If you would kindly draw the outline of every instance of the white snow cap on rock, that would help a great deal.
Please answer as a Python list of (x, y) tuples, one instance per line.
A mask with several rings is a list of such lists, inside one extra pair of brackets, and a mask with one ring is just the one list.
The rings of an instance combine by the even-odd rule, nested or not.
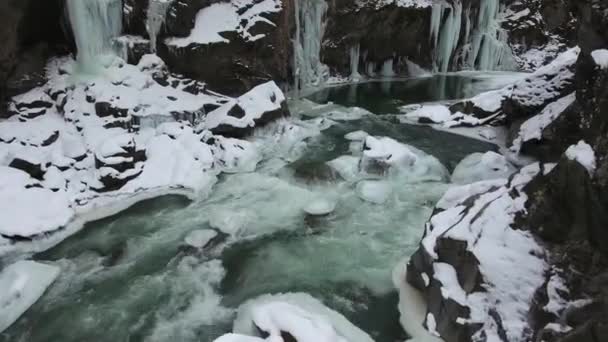
[(71, 206), (70, 200), (65, 192), (60, 191), (56, 192), (41, 187), (38, 181), (30, 177), (26, 172), (13, 168), (0, 166), (0, 234), (7, 236), (16, 236), (27, 237), (42, 234), (53, 231), (66, 226), (74, 216), (74, 212)]
[(452, 182), (458, 184), (468, 184), (480, 181), (504, 178), (507, 178), (516, 171), (515, 167), (502, 155), (491, 151), (484, 153), (474, 153), (464, 158), (456, 167), (452, 175)]
[(600, 66), (601, 69), (608, 69), (608, 49), (599, 49), (592, 52), (591, 51), (591, 55), (594, 60), (596, 65)]
[(4, 268), (0, 273), (0, 333), (13, 323), (32, 305), (42, 296), (45, 291), (55, 280), (59, 274), (60, 270), (58, 267), (27, 260), (23, 260), (10, 265)]
[[(222, 125), (226, 125), (240, 128), (253, 127), (255, 124), (255, 120), (259, 119), (266, 113), (280, 109), (282, 104), (285, 100), (285, 96), (278, 86), (272, 81), (257, 86), (237, 99), (233, 99), (208, 114), (200, 128), (212, 130)], [(244, 117), (229, 116), (229, 111), (238, 105), (244, 110)]]
[(596, 167), (596, 158), (595, 153), (591, 146), (582, 140), (575, 145), (570, 146), (565, 153), (566, 157), (571, 160), (574, 160), (578, 162), (587, 169), (590, 174), (594, 174)]
[[(288, 293), (275, 295), (265, 295), (249, 301), (240, 306), (232, 331), (240, 336), (259, 336), (259, 329), (269, 334), (269, 338), (259, 341), (276, 342), (282, 341), (281, 332), (289, 333), (299, 342), (373, 342), (371, 337), (348, 321), (344, 316), (330, 309), (313, 297), (304, 293)], [(230, 340), (237, 337), (231, 337), (222, 336), (223, 340), (215, 340), (220, 342), (235, 341), (241, 342), (258, 341), (254, 339), (238, 339)]]
[(405, 118), (417, 120), (423, 119), (427, 119), (434, 123), (443, 123), (451, 120), (452, 113), (447, 106), (441, 105), (423, 105), (422, 107), (406, 114), (405, 113)]

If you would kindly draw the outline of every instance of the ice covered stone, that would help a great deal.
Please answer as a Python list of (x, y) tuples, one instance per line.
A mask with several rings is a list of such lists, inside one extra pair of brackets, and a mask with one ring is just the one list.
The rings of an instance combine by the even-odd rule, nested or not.
[(356, 190), (357, 194), (362, 200), (373, 203), (378, 204), (382, 204), (386, 202), (389, 198), (392, 193), (391, 185), (387, 182), (383, 181), (362, 181), (357, 184)]
[(318, 199), (313, 201), (305, 207), (303, 208), (304, 212), (310, 215), (315, 216), (323, 216), (327, 215), (331, 213), (335, 210), (336, 206), (336, 202), (326, 199)]
[(191, 232), (185, 237), (184, 242), (190, 246), (196, 248), (201, 249), (209, 245), (210, 242), (218, 235), (217, 231), (209, 229), (203, 229), (201, 230), (195, 230)]

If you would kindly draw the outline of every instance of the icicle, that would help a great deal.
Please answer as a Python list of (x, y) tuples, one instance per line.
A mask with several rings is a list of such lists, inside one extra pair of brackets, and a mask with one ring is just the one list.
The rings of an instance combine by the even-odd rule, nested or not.
[(384, 62), (382, 68), (381, 72), (381, 76), (386, 77), (394, 77), (396, 74), (394, 70), (393, 65), (394, 63), (393, 58), (390, 58)]
[(466, 51), (463, 50), (465, 66), (473, 69), (484, 70), (509, 69), (516, 69), (516, 64), (510, 47), (508, 44), (508, 33), (500, 27), (500, 7), (499, 0), (487, 0), (481, 2), (477, 25), (476, 29), (471, 38), (470, 45)]
[(444, 2), (435, 2), (432, 7), (431, 23), (430, 34), (430, 40), (434, 42), (433, 46), (436, 47), (438, 42), (439, 34), (441, 26), (441, 22), (443, 18), (444, 10)]
[(323, 83), (329, 75), (329, 68), (321, 63), (320, 55), (322, 42), (325, 30), (325, 22), (328, 6), (325, 0), (300, 0), (295, 2), (296, 35), (294, 41), (294, 73), (295, 87), (296, 91), (307, 87), (319, 85)]
[(442, 26), (439, 42), (436, 53), (436, 69), (441, 72), (448, 72), (453, 53), (458, 44), (460, 35), (462, 20), (462, 5), (459, 0), (454, 2), (452, 7), (449, 8), (450, 12), (445, 22)]
[(350, 48), (350, 65), (351, 71), (350, 80), (353, 81), (358, 81), (361, 79), (361, 75), (359, 72), (360, 50), (360, 44), (358, 43)]
[(150, 0), (149, 3), (147, 13), (146, 29), (150, 38), (150, 47), (152, 52), (156, 52), (157, 46), (157, 37), (165, 21), (166, 17), (166, 13), (171, 4), (174, 0)]
[(366, 65), (366, 73), (368, 77), (372, 77), (376, 76), (376, 64), (373, 62), (368, 62)]
[(122, 0), (67, 0), (67, 4), (71, 27), (73, 32), (78, 51), (77, 60), (82, 73), (95, 73), (97, 68), (99, 68), (99, 61), (100, 57), (114, 54), (113, 47), (113, 39), (120, 35), (122, 28)]
[(517, 68), (511, 49), (508, 43), (508, 33), (500, 27), (500, 5), (499, 0), (484, 0), (479, 2), (480, 6), (475, 28), (471, 16), (471, 9), (467, 8), (464, 12), (464, 40), (457, 58), (453, 57), (458, 46), (462, 29), (463, 10), (461, 0), (454, 0), (451, 5), (442, 1), (437, 2), (433, 5), (431, 21), (431, 39), (434, 43), (433, 59), (434, 63), (434, 71), (447, 72), (454, 61), (459, 66), (470, 69), (484, 70), (513, 69)]

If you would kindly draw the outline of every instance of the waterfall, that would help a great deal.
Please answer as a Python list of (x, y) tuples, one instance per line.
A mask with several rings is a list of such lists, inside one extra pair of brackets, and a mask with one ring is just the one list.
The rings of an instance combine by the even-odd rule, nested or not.
[[(467, 8), (464, 12), (461, 0), (455, 0), (450, 4), (444, 1), (438, 1), (433, 4), (431, 17), (430, 38), (434, 45), (433, 59), (435, 72), (448, 72), (451, 64), (455, 59), (461, 68), (481, 70), (516, 69), (517, 67), (508, 42), (508, 33), (501, 28), (500, 21), (501, 10), (499, 0), (481, 0), (478, 16), (475, 21), (471, 16), (471, 9)], [(453, 58), (462, 36), (462, 47), (458, 59)]]
[(150, 0), (149, 3), (147, 13), (146, 29), (150, 38), (150, 47), (152, 52), (156, 52), (157, 48), (157, 37), (165, 21), (167, 11), (171, 4), (172, 4), (173, 0)]
[(359, 72), (360, 50), (360, 44), (358, 43), (350, 48), (350, 63), (351, 73), (350, 77), (351, 81), (358, 81), (361, 79), (361, 75)]
[(325, 22), (328, 6), (325, 0), (299, 0), (295, 2), (295, 10), (296, 32), (294, 40), (294, 79), (295, 83), (294, 87), (296, 92), (301, 89), (322, 84), (326, 80), (329, 75), (329, 68), (322, 63), (320, 56), (323, 36), (325, 31)]
[(84, 73), (95, 73), (100, 63), (100, 57), (114, 54), (113, 47), (113, 39), (119, 36), (122, 30), (122, 0), (67, 0), (67, 6), (72, 30), (78, 51), (77, 60), (80, 71)]

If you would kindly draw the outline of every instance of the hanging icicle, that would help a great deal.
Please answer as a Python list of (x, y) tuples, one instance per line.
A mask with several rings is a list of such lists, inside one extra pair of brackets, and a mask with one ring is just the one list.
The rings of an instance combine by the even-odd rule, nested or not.
[(157, 48), (157, 37), (161, 30), (162, 26), (165, 22), (166, 16), (167, 11), (171, 4), (172, 4), (173, 0), (149, 0), (149, 3), (147, 13), (146, 29), (148, 33), (150, 40), (150, 47), (152, 52), (156, 52)]
[(361, 79), (361, 75), (359, 72), (360, 50), (360, 45), (358, 42), (357, 44), (352, 46), (350, 50), (350, 65), (351, 71), (350, 80), (355, 82), (360, 80)]
[(329, 75), (329, 68), (321, 62), (321, 52), (322, 40), (324, 35), (326, 14), (328, 6), (325, 0), (299, 0), (295, 2), (295, 10), (296, 32), (294, 40), (294, 78), (295, 82), (294, 87), (296, 91), (309, 87), (323, 84)]
[[(511, 49), (508, 43), (508, 33), (500, 27), (500, 5), (499, 0), (486, 0), (480, 1), (480, 7), (476, 21), (471, 16), (471, 8), (463, 9), (461, 0), (454, 0), (451, 4), (441, 0), (433, 4), (431, 18), (430, 39), (434, 45), (433, 59), (435, 72), (448, 72), (453, 64), (465, 69), (488, 70), (508, 70), (517, 68)], [(463, 36), (462, 44), (458, 57), (454, 56)], [(464, 26), (462, 22), (464, 18)]]

